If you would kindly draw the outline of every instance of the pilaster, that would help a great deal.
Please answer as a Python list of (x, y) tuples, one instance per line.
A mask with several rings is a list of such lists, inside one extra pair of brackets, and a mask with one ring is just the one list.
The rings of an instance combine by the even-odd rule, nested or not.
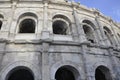
[(49, 80), (50, 78), (49, 64), (49, 55), (48, 51), (49, 47), (49, 43), (42, 43), (42, 49), (43, 47), (42, 56), (42, 80)]
[(76, 30), (77, 26), (76, 28), (76, 23), (71, 23), (71, 29), (72, 33), (71, 33), (73, 38), (75, 42), (79, 42), (79, 36), (77, 32), (77, 28)]
[[(76, 13), (76, 9), (77, 8), (73, 7), (73, 14), (75, 21), (75, 22), (77, 29), (78, 34), (80, 43), (85, 42), (87, 42), (87, 40), (84, 33), (82, 26), (82, 24), (80, 24), (80, 20), (78, 18), (77, 11)], [(88, 61), (87, 63), (87, 57), (86, 59), (87, 53), (86, 55), (87, 51), (86, 53), (87, 47), (86, 43), (85, 45), (84, 43), (82, 46), (82, 51), (84, 64), (85, 69), (84, 67), (85, 70), (84, 70), (86, 74), (86, 80), (91, 80), (91, 77), (89, 75), (89, 66), (87, 65)]]
[(97, 27), (97, 31), (99, 38), (99, 42), (100, 40), (99, 44), (101, 45), (105, 45), (106, 41), (106, 40), (103, 28), (100, 22), (99, 16), (99, 12), (96, 11), (94, 12), (95, 16), (95, 20), (97, 24), (98, 28)]
[(43, 17), (44, 17), (43, 22), (44, 30), (48, 30), (47, 29), (48, 24), (47, 26), (48, 18), (48, 1), (44, 1), (44, 8), (43, 6), (44, 10)]
[(83, 30), (82, 24), (81, 24), (79, 19), (78, 18), (77, 11), (75, 7), (73, 5), (73, 14), (75, 21), (75, 22), (77, 29), (79, 39), (80, 43), (88, 41), (87, 40), (85, 36), (85, 34)]
[(87, 50), (87, 44), (84, 44), (80, 47), (82, 47), (82, 52), (84, 64), (84, 69), (86, 70), (84, 70), (86, 75), (86, 79), (84, 80), (93, 80), (93, 76), (92, 78), (91, 75), (89, 71), (90, 71), (90, 70), (87, 59), (87, 52), (88, 48)]
[(1, 67), (3, 59), (3, 57), (5, 54), (5, 52), (7, 40), (1, 39), (0, 40), (0, 70), (1, 72)]
[(114, 27), (113, 22), (111, 19), (109, 20), (111, 27), (111, 28), (113, 32), (112, 37), (114, 45), (114, 46), (119, 48), (119, 43), (116, 36), (115, 29), (112, 27)]
[(8, 27), (7, 20), (5, 19), (3, 19), (1, 20), (3, 24), (2, 24), (0, 32), (0, 38), (2, 38), (7, 39), (8, 37), (9, 32)]
[(15, 31), (17, 24), (15, 19), (14, 18), (15, 11), (17, 3), (17, 0), (12, 0), (12, 9), (11, 10), (12, 14), (11, 12), (10, 24), (9, 29), (10, 33), (9, 34), (9, 38), (12, 39), (15, 37), (15, 32), (17, 31)]
[(110, 56), (108, 57), (110, 57), (110, 61), (112, 65), (112, 70), (113, 68), (114, 75), (112, 75), (114, 80), (120, 80), (120, 74), (118, 64), (114, 55), (113, 50), (114, 49), (110, 48), (108, 50)]
[(42, 3), (44, 3), (43, 11), (44, 9), (43, 16), (44, 16), (43, 23), (43, 29), (41, 33), (41, 37), (43, 40), (47, 40), (50, 39), (50, 31), (48, 29), (48, 2), (50, 2), (46, 0)]

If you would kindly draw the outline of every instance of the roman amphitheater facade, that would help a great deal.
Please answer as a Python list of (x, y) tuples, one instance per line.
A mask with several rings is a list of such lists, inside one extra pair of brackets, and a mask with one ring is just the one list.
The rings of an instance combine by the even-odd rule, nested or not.
[(104, 15), (96, 9), (86, 7), (78, 3), (68, 1), (60, 0), (4, 0), (0, 0), (0, 80), (120, 80), (120, 25), (112, 20), (112, 19)]

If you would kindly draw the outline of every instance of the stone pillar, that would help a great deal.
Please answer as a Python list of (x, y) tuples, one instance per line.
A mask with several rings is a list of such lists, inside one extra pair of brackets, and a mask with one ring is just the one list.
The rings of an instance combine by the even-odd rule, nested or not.
[(42, 55), (42, 80), (49, 80), (50, 79), (50, 75), (49, 64), (49, 55), (48, 51), (49, 47), (49, 43), (42, 43), (42, 50), (43, 48)]
[(80, 24), (80, 20), (78, 18), (77, 11), (75, 7), (73, 7), (73, 14), (75, 22), (77, 29), (79, 39), (80, 43), (88, 41), (87, 40), (85, 34), (83, 30), (82, 24)]
[(1, 67), (3, 59), (4, 54), (5, 56), (5, 52), (6, 42), (8, 41), (1, 39), (0, 40), (0, 70), (1, 72)]
[[(104, 45), (104, 42), (103, 42), (101, 34), (100, 29), (98, 25), (98, 23), (95, 30), (97, 34), (97, 36), (96, 34), (97, 40), (99, 45)], [(96, 17), (95, 20), (96, 22)]]
[(48, 2), (46, 1), (44, 1), (44, 9), (43, 13), (44, 11), (43, 16), (44, 17), (43, 22), (44, 30), (47, 30), (48, 24), (47, 26), (48, 22), (47, 24), (48, 20)]
[(120, 70), (118, 66), (119, 62), (118, 64), (114, 55), (113, 49), (111, 48), (108, 49), (110, 57), (109, 55), (110, 59), (110, 61), (112, 65), (112, 67), (114, 74), (112, 77), (113, 77), (113, 80), (120, 80), (120, 71), (119, 73)]
[(47, 0), (43, 1), (44, 3), (44, 7), (43, 11), (44, 9), (43, 14), (43, 18), (44, 16), (43, 22), (43, 26), (44, 26), (42, 31), (41, 34), (41, 39), (45, 40), (49, 40), (50, 38), (50, 31), (48, 29), (48, 1)]
[(84, 80), (91, 80), (91, 78), (89, 72), (89, 67), (87, 63), (88, 63), (87, 60), (86, 56), (87, 56), (86, 52), (87, 54), (87, 43), (84, 43), (88, 41), (87, 40), (85, 36), (85, 34), (82, 27), (82, 24), (80, 24), (80, 20), (78, 18), (77, 11), (76, 13), (76, 9), (77, 8), (73, 7), (73, 14), (75, 21), (76, 25), (79, 38), (80, 43), (84, 42), (81, 47), (82, 47), (82, 51), (83, 57), (82, 56), (83, 59), (85, 70), (84, 70), (86, 75), (86, 79)]
[(112, 37), (114, 45), (114, 47), (118, 47), (119, 49), (119, 43), (116, 36), (114, 35), (116, 35), (115, 30), (113, 27), (114, 27), (113, 22), (110, 18), (110, 22), (111, 28), (113, 32)]
[(8, 25), (10, 24), (8, 24), (6, 19), (4, 17), (1, 21), (3, 22), (2, 27), (1, 25), (0, 37), (1, 38), (7, 39), (8, 37), (9, 30)]
[(13, 0), (12, 4), (12, 8), (11, 12), (12, 12), (10, 20), (11, 22), (10, 21), (9, 32), (10, 30), (9, 38), (12, 39), (15, 37), (15, 32), (17, 31), (15, 31), (17, 24), (16, 22), (18, 21), (14, 19), (15, 9), (16, 9), (17, 1), (15, 0)]
[(103, 27), (100, 22), (99, 17), (99, 16), (96, 17), (96, 21), (99, 27), (101, 35), (101, 40), (104, 46), (105, 45), (107, 44), (107, 46), (111, 46), (111, 44), (110, 44), (108, 39), (105, 35), (103, 28)]
[(76, 30), (77, 26), (76, 28), (76, 23), (71, 23), (71, 31), (72, 29), (71, 33), (73, 38), (75, 42), (79, 42), (79, 36), (77, 32), (77, 28)]
[(86, 75), (86, 79), (84, 80), (93, 80), (95, 78), (93, 78), (91, 73), (90, 70), (89, 66), (88, 63), (89, 65), (87, 58), (87, 44), (83, 44), (82, 47), (82, 53), (83, 57), (81, 58), (83, 58), (84, 66), (85, 70), (84, 70)]
[[(50, 78), (49, 64), (49, 55), (48, 51), (49, 47), (49, 43), (44, 43), (43, 41), (42, 46), (43, 49), (42, 54), (42, 80), (49, 80)], [(43, 22), (43, 26), (45, 27), (43, 27), (41, 39), (44, 41), (48, 41), (50, 38), (50, 32), (47, 27), (48, 27), (48, 1), (47, 0), (43, 1), (44, 3), (44, 7), (43, 11), (44, 9), (43, 14), (43, 19), (44, 17)]]
[(98, 26), (97, 29), (98, 35), (100, 40), (99, 44), (104, 45), (107, 43), (109, 45), (106, 37), (104, 33), (103, 27), (100, 22), (99, 17), (99, 12), (95, 12), (94, 11), (95, 17), (96, 15), (95, 20)]

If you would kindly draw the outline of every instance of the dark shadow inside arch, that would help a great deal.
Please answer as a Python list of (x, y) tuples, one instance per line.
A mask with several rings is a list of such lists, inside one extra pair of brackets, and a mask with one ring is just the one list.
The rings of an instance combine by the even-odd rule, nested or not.
[(67, 31), (66, 33), (67, 30), (67, 26), (68, 27), (66, 23), (63, 21), (58, 20), (58, 21), (53, 22), (53, 33), (56, 34), (66, 35)]
[(53, 34), (55, 34), (66, 35), (70, 33), (71, 27), (71, 23), (70, 19), (66, 16), (60, 14), (56, 14), (58, 15), (53, 16), (52, 20), (53, 20), (52, 26), (53, 30)]
[(31, 71), (25, 68), (23, 68), (19, 67), (19, 68), (14, 69), (10, 71), (7, 78), (5, 79), (8, 80), (34, 80), (34, 77)]
[(83, 29), (87, 39), (89, 41), (92, 43), (95, 43), (94, 37), (92, 29), (88, 26), (87, 25), (83, 25)]
[(112, 33), (110, 29), (105, 26), (103, 27), (105, 35), (111, 45), (113, 45)]
[(55, 79), (58, 80), (79, 80), (79, 78), (80, 76), (78, 71), (74, 68), (70, 66), (62, 66), (64, 67), (60, 67), (57, 71), (55, 75)]
[(112, 80), (112, 79), (109, 69), (103, 66), (100, 66), (96, 69), (95, 74), (95, 79), (98, 80)]
[(0, 30), (2, 26), (2, 21), (0, 21)]
[(21, 22), (19, 28), (20, 26), (19, 30), (19, 33), (35, 33), (35, 21), (31, 19), (26, 19)]
[(95, 73), (96, 80), (106, 80), (105, 75), (100, 69), (96, 69), (96, 75)]

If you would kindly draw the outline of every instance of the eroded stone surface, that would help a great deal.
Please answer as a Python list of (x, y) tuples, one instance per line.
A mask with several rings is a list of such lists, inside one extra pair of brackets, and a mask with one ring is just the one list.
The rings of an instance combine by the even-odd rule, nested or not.
[[(10, 80), (15, 79), (14, 76), (18, 76), (23, 76), (23, 78), (28, 79), (21, 74), (26, 73), (28, 77), (31, 75), (35, 76), (33, 80), (59, 80), (58, 77), (62, 80), (66, 79), (77, 80), (100, 80), (99, 75), (105, 80), (120, 80), (120, 42), (120, 25), (111, 20), (110, 18), (103, 15), (96, 9), (90, 9), (80, 4), (73, 2), (62, 0), (43, 0), (45, 1), (39, 0), (0, 0), (0, 28), (1, 26), (0, 35), (0, 80)], [(29, 21), (25, 22), (28, 24), (30, 23), (36, 27), (31, 29), (29, 34), (28, 30), (25, 31), (23, 27), (24, 33), (20, 33), (21, 22), (26, 19)], [(59, 28), (53, 28), (58, 25), (59, 25)], [(53, 27), (53, 23), (56, 22), (54, 27)], [(63, 26), (58, 24), (64, 23)], [(55, 29), (62, 29), (58, 30), (53, 31)], [(26, 29), (28, 28), (29, 25), (27, 25)], [(20, 69), (23, 72), (19, 72)], [(23, 24), (24, 28), (26, 26)], [(18, 75), (17, 73), (18, 70)]]

